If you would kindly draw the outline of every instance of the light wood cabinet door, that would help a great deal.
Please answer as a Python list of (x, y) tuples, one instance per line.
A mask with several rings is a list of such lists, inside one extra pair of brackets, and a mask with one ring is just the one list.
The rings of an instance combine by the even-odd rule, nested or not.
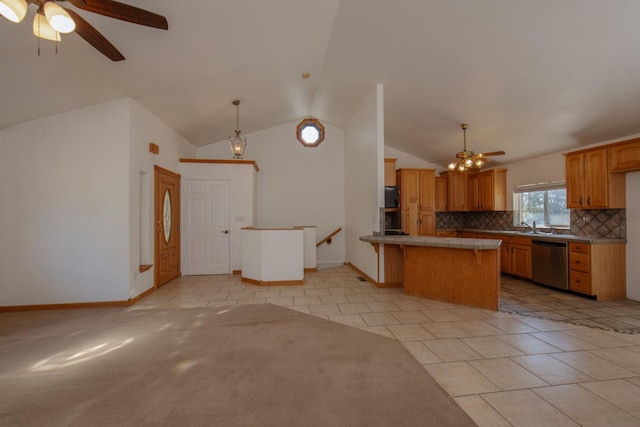
[(432, 211), (435, 210), (435, 170), (431, 169), (421, 169), (419, 172), (419, 210), (423, 211), (428, 210)]
[(385, 182), (384, 186), (397, 186), (396, 179), (396, 163), (397, 159), (393, 158), (385, 158), (384, 161), (385, 168), (384, 171)]
[(512, 274), (511, 249), (511, 245), (503, 239), (500, 248), (500, 255), (501, 273)]
[(512, 273), (513, 275), (529, 279), (533, 278), (532, 277), (531, 250), (531, 246), (527, 246), (518, 244), (511, 244), (512, 252)]
[(480, 200), (480, 209), (486, 211), (501, 211), (506, 210), (506, 174), (507, 170), (503, 169), (495, 169), (489, 171), (483, 172), (479, 174)]
[(447, 177), (435, 177), (435, 210), (438, 212), (442, 212), (447, 210)]
[(474, 173), (469, 175), (468, 180), (469, 207), (469, 210), (474, 211), (478, 211), (482, 210), (481, 199), (481, 183), (479, 174)]
[(465, 172), (452, 171), (447, 173), (448, 185), (448, 211), (468, 211), (468, 174)]
[(597, 151), (591, 151), (584, 153), (584, 197), (587, 199), (583, 201), (585, 208), (606, 208), (608, 205), (608, 173), (607, 152), (605, 148)]
[(419, 235), (424, 236), (435, 236), (435, 224), (436, 220), (435, 215), (435, 211), (420, 211), (419, 216)]
[(581, 152), (574, 154), (567, 154), (565, 161), (566, 171), (566, 186), (567, 208), (579, 209), (583, 207), (584, 183), (584, 156)]
[(397, 175), (397, 181), (400, 188), (400, 209), (404, 210), (408, 210), (411, 205), (415, 203), (416, 207), (419, 203), (419, 169), (399, 169)]
[(609, 172), (626, 172), (640, 170), (640, 139), (635, 139), (625, 143), (608, 148), (609, 168)]

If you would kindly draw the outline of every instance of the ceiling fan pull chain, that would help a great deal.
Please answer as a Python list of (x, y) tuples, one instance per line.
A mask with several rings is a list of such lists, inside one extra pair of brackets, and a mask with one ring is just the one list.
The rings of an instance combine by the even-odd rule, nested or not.
[(40, 21), (39, 19), (37, 20), (38, 26), (38, 36), (36, 37), (37, 39), (37, 51), (39, 57), (40, 55), (40, 36), (39, 38), (40, 30)]

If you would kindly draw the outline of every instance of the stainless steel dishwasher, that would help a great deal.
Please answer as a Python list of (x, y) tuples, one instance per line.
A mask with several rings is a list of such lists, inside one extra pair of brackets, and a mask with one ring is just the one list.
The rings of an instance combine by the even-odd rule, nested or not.
[(568, 266), (567, 245), (565, 242), (545, 241), (532, 240), (532, 280), (537, 283), (562, 289), (568, 289)]

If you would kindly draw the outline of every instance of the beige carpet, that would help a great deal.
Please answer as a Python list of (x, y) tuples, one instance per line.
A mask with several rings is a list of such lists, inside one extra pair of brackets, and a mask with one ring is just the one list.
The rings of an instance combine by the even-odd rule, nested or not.
[(397, 341), (276, 306), (267, 304), (221, 308), (150, 310), (132, 310), (112, 309), (0, 314), (0, 425), (201, 425), (224, 426), (466, 426), (476, 425)]

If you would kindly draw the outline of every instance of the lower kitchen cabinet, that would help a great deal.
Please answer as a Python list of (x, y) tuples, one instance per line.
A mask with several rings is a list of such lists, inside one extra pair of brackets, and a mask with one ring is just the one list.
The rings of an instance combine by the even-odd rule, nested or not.
[(469, 238), (475, 238), (498, 239), (502, 241), (500, 248), (500, 258), (501, 272), (504, 273), (528, 279), (532, 279), (531, 248), (531, 239), (523, 237), (516, 237), (500, 236), (489, 234), (468, 232), (464, 232), (462, 237)]
[(511, 274), (528, 279), (532, 279), (531, 246), (531, 239), (518, 237), (511, 238), (511, 258), (512, 270)]
[(502, 241), (500, 249), (501, 273), (512, 274), (512, 267), (511, 258), (512, 260), (511, 251), (511, 240), (508, 236), (501, 239)]
[(596, 297), (599, 301), (626, 298), (626, 247), (625, 243), (613, 244), (598, 244), (592, 245), (584, 243), (569, 243), (569, 290)]

